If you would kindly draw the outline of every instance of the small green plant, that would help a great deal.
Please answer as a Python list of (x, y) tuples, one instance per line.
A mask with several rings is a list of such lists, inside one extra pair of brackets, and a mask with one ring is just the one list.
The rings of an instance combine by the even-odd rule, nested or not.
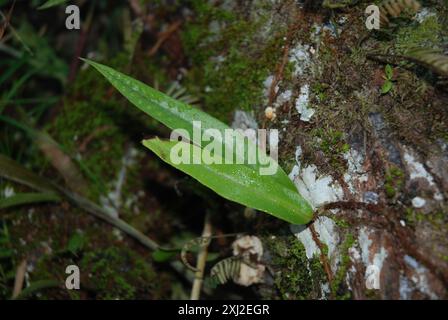
[[(174, 163), (170, 157), (172, 147), (179, 146), (189, 148), (193, 154), (202, 152), (201, 148), (191, 143), (182, 141), (167, 141), (154, 138), (143, 141), (143, 145), (151, 150), (164, 161), (191, 176), (223, 197), (227, 199), (270, 214), (293, 224), (306, 224), (311, 220), (313, 212), (312, 208), (298, 192), (295, 186), (284, 171), (280, 167), (271, 175), (260, 175), (260, 169), (267, 163), (272, 165), (275, 161), (257, 147), (258, 157), (256, 163), (241, 163), (225, 164), (224, 157), (220, 154), (222, 164), (215, 163), (209, 164), (196, 164)], [(226, 152), (231, 152), (234, 159), (238, 159), (239, 155), (234, 149), (234, 141), (222, 140), (216, 142), (224, 136), (224, 131), (230, 128), (224, 123), (204, 112), (166, 95), (124, 74), (118, 72), (111, 68), (89, 60), (84, 60), (98, 71), (135, 106), (171, 129), (176, 130), (184, 130), (191, 138), (198, 129), (202, 135), (207, 129), (213, 129), (222, 134), (214, 136), (212, 143), (220, 143), (224, 148)], [(236, 144), (248, 145), (248, 149), (253, 142), (239, 133), (235, 135)], [(194, 121), (201, 121), (200, 129), (194, 126)]]
[(385, 68), (385, 74), (383, 77), (385, 81), (384, 82), (381, 88), (381, 92), (382, 94), (386, 94), (392, 89), (393, 85), (393, 69), (388, 63)]

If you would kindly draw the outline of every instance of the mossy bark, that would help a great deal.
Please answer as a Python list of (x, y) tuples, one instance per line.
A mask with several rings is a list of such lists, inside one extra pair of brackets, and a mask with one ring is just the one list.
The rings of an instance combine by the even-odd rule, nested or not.
[[(242, 10), (252, 19), (263, 16), (263, 43), (267, 43), (283, 31), (282, 41), (278, 43), (275, 66), (267, 68), (273, 79), (267, 86), (259, 81), (258, 91), (263, 94), (261, 99), (248, 104), (261, 126), (280, 129), (280, 163), (289, 170), (298, 169), (294, 178), (300, 188), (303, 179), (310, 179), (310, 171), (314, 180), (308, 184), (310, 201), (320, 208), (316, 223), (321, 223), (313, 238), (306, 240), (301, 230), (290, 236), (265, 238), (270, 253), (268, 262), (274, 271), (269, 287), (283, 298), (302, 298), (405, 299), (420, 298), (439, 299), (447, 297), (448, 279), (447, 205), (448, 173), (447, 133), (448, 123), (448, 95), (442, 78), (423, 66), (396, 58), (417, 47), (447, 51), (447, 26), (444, 20), (448, 9), (443, 2), (422, 2), (423, 7), (416, 16), (402, 17), (380, 31), (366, 30), (364, 11), (367, 3), (346, 2), (337, 9), (293, 1), (275, 3), (268, 7), (260, 5), (263, 1), (253, 1), (250, 6), (232, 8), (233, 13)], [(315, 111), (309, 121), (298, 112), (297, 103), (306, 99), (307, 107)], [(391, 90), (385, 93), (380, 91), (386, 80), (385, 68), (388, 63), (393, 71)], [(264, 118), (265, 107), (273, 107), (277, 115), (272, 122)], [(322, 202), (314, 193), (327, 191), (333, 195)], [(296, 246), (315, 247), (314, 256), (306, 258), (309, 252)], [(264, 285), (261, 291), (269, 297), (276, 297)], [(245, 45), (238, 45), (239, 56), (247, 53)], [(385, 52), (384, 60), (368, 58)], [(318, 272), (311, 267), (317, 260), (321, 265)], [(322, 277), (326, 262), (331, 270)], [(322, 252), (328, 262), (322, 261)]]

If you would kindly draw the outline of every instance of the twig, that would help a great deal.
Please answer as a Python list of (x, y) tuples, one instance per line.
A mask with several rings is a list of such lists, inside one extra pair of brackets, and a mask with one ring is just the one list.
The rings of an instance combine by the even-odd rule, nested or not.
[(408, 57), (401, 55), (386, 54), (376, 53), (367, 53), (366, 56), (366, 58), (372, 60), (382, 63), (387, 63), (395, 65), (397, 65), (400, 63), (390, 61), (390, 59), (408, 59)]
[[(10, 23), (10, 20), (15, 6), (15, 2), (17, 1), (14, 0), (14, 1), (7, 15), (3, 24), (0, 28), (0, 41), (3, 37), (4, 33), (8, 27)], [(2, 15), (3, 17), (3, 14)]]
[(155, 45), (149, 50), (148, 55), (150, 57), (156, 54), (159, 49), (161, 46), (171, 35), (173, 33), (179, 28), (182, 23), (182, 21), (177, 21), (170, 25), (167, 29), (168, 30), (163, 31), (158, 34), (158, 39)]
[(326, 255), (325, 254), (325, 250), (323, 250), (324, 247), (318, 236), (313, 224), (310, 224), (309, 227), (313, 240), (315, 241), (320, 250), (320, 259), (323, 265), (325, 273), (326, 273), (330, 288), (333, 280), (333, 276), (329, 262)]
[[(203, 276), (207, 257), (208, 251), (208, 244), (201, 247), (198, 255), (196, 267), (197, 271), (196, 271), (190, 298), (192, 300), (199, 300), (201, 290), (203, 281)], [(203, 230), (202, 233), (202, 237), (210, 237), (212, 233), (212, 227), (210, 221), (210, 216), (208, 212), (205, 217)]]
[(14, 285), (12, 296), (12, 299), (15, 299), (21, 293), (23, 286), (26, 271), (27, 263), (27, 259), (23, 259), (16, 269), (16, 273)]
[[(13, 36), (19, 41), (27, 52), (32, 56), (34, 55), (32, 51), (29, 47), (23, 40), (21, 36), (9, 22), (8, 25), (7, 25), (12, 35)], [(0, 15), (3, 19), (7, 20), (7, 17), (2, 13), (4, 12), (0, 11)]]
[(268, 105), (272, 105), (276, 97), (278, 92), (275, 89), (278, 84), (283, 76), (284, 69), (288, 61), (289, 52), (291, 39), (290, 38), (292, 34), (291, 31), (295, 28), (293, 28), (288, 32), (287, 41), (287, 42), (284, 47), (283, 55), (281, 63), (279, 64), (277, 68), (276, 73), (270, 87), (269, 94), (269, 100)]

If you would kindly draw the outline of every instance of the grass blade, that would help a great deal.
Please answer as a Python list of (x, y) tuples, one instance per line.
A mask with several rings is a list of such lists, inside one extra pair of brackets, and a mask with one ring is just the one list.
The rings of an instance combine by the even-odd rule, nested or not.
[(51, 192), (45, 193), (22, 193), (6, 198), (0, 199), (0, 209), (5, 209), (10, 207), (23, 205), (30, 204), (45, 202), (56, 202), (60, 201), (60, 197), (56, 194)]
[(13, 160), (5, 156), (0, 154), (0, 177), (1, 177), (20, 183), (28, 186), (34, 189), (44, 192), (55, 192), (56, 190), (54, 186), (44, 178), (37, 175), (28, 170)]
[(39, 7), (37, 8), (40, 10), (47, 9), (64, 3), (68, 1), (66, 0), (49, 0)]
[(56, 280), (39, 280), (32, 283), (19, 294), (14, 300), (19, 300), (24, 299), (29, 297), (33, 294), (39, 291), (49, 288), (53, 288), (58, 287), (60, 286), (60, 282)]

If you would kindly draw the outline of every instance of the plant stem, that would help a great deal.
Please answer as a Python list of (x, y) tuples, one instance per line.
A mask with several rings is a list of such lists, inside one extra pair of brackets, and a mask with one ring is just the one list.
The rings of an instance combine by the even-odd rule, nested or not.
[(12, 296), (12, 299), (15, 299), (21, 293), (23, 286), (26, 270), (27, 264), (27, 260), (25, 259), (21, 261), (16, 270), (16, 273), (14, 285)]
[[(198, 271), (195, 274), (195, 278), (194, 280), (190, 300), (199, 300), (201, 290), (203, 282), (203, 276), (207, 257), (208, 251), (208, 245), (203, 245), (198, 254), (197, 262), (196, 267)], [(204, 221), (204, 225), (202, 233), (202, 237), (210, 237), (212, 233), (212, 227), (210, 221), (210, 217), (209, 213), (206, 213)]]

